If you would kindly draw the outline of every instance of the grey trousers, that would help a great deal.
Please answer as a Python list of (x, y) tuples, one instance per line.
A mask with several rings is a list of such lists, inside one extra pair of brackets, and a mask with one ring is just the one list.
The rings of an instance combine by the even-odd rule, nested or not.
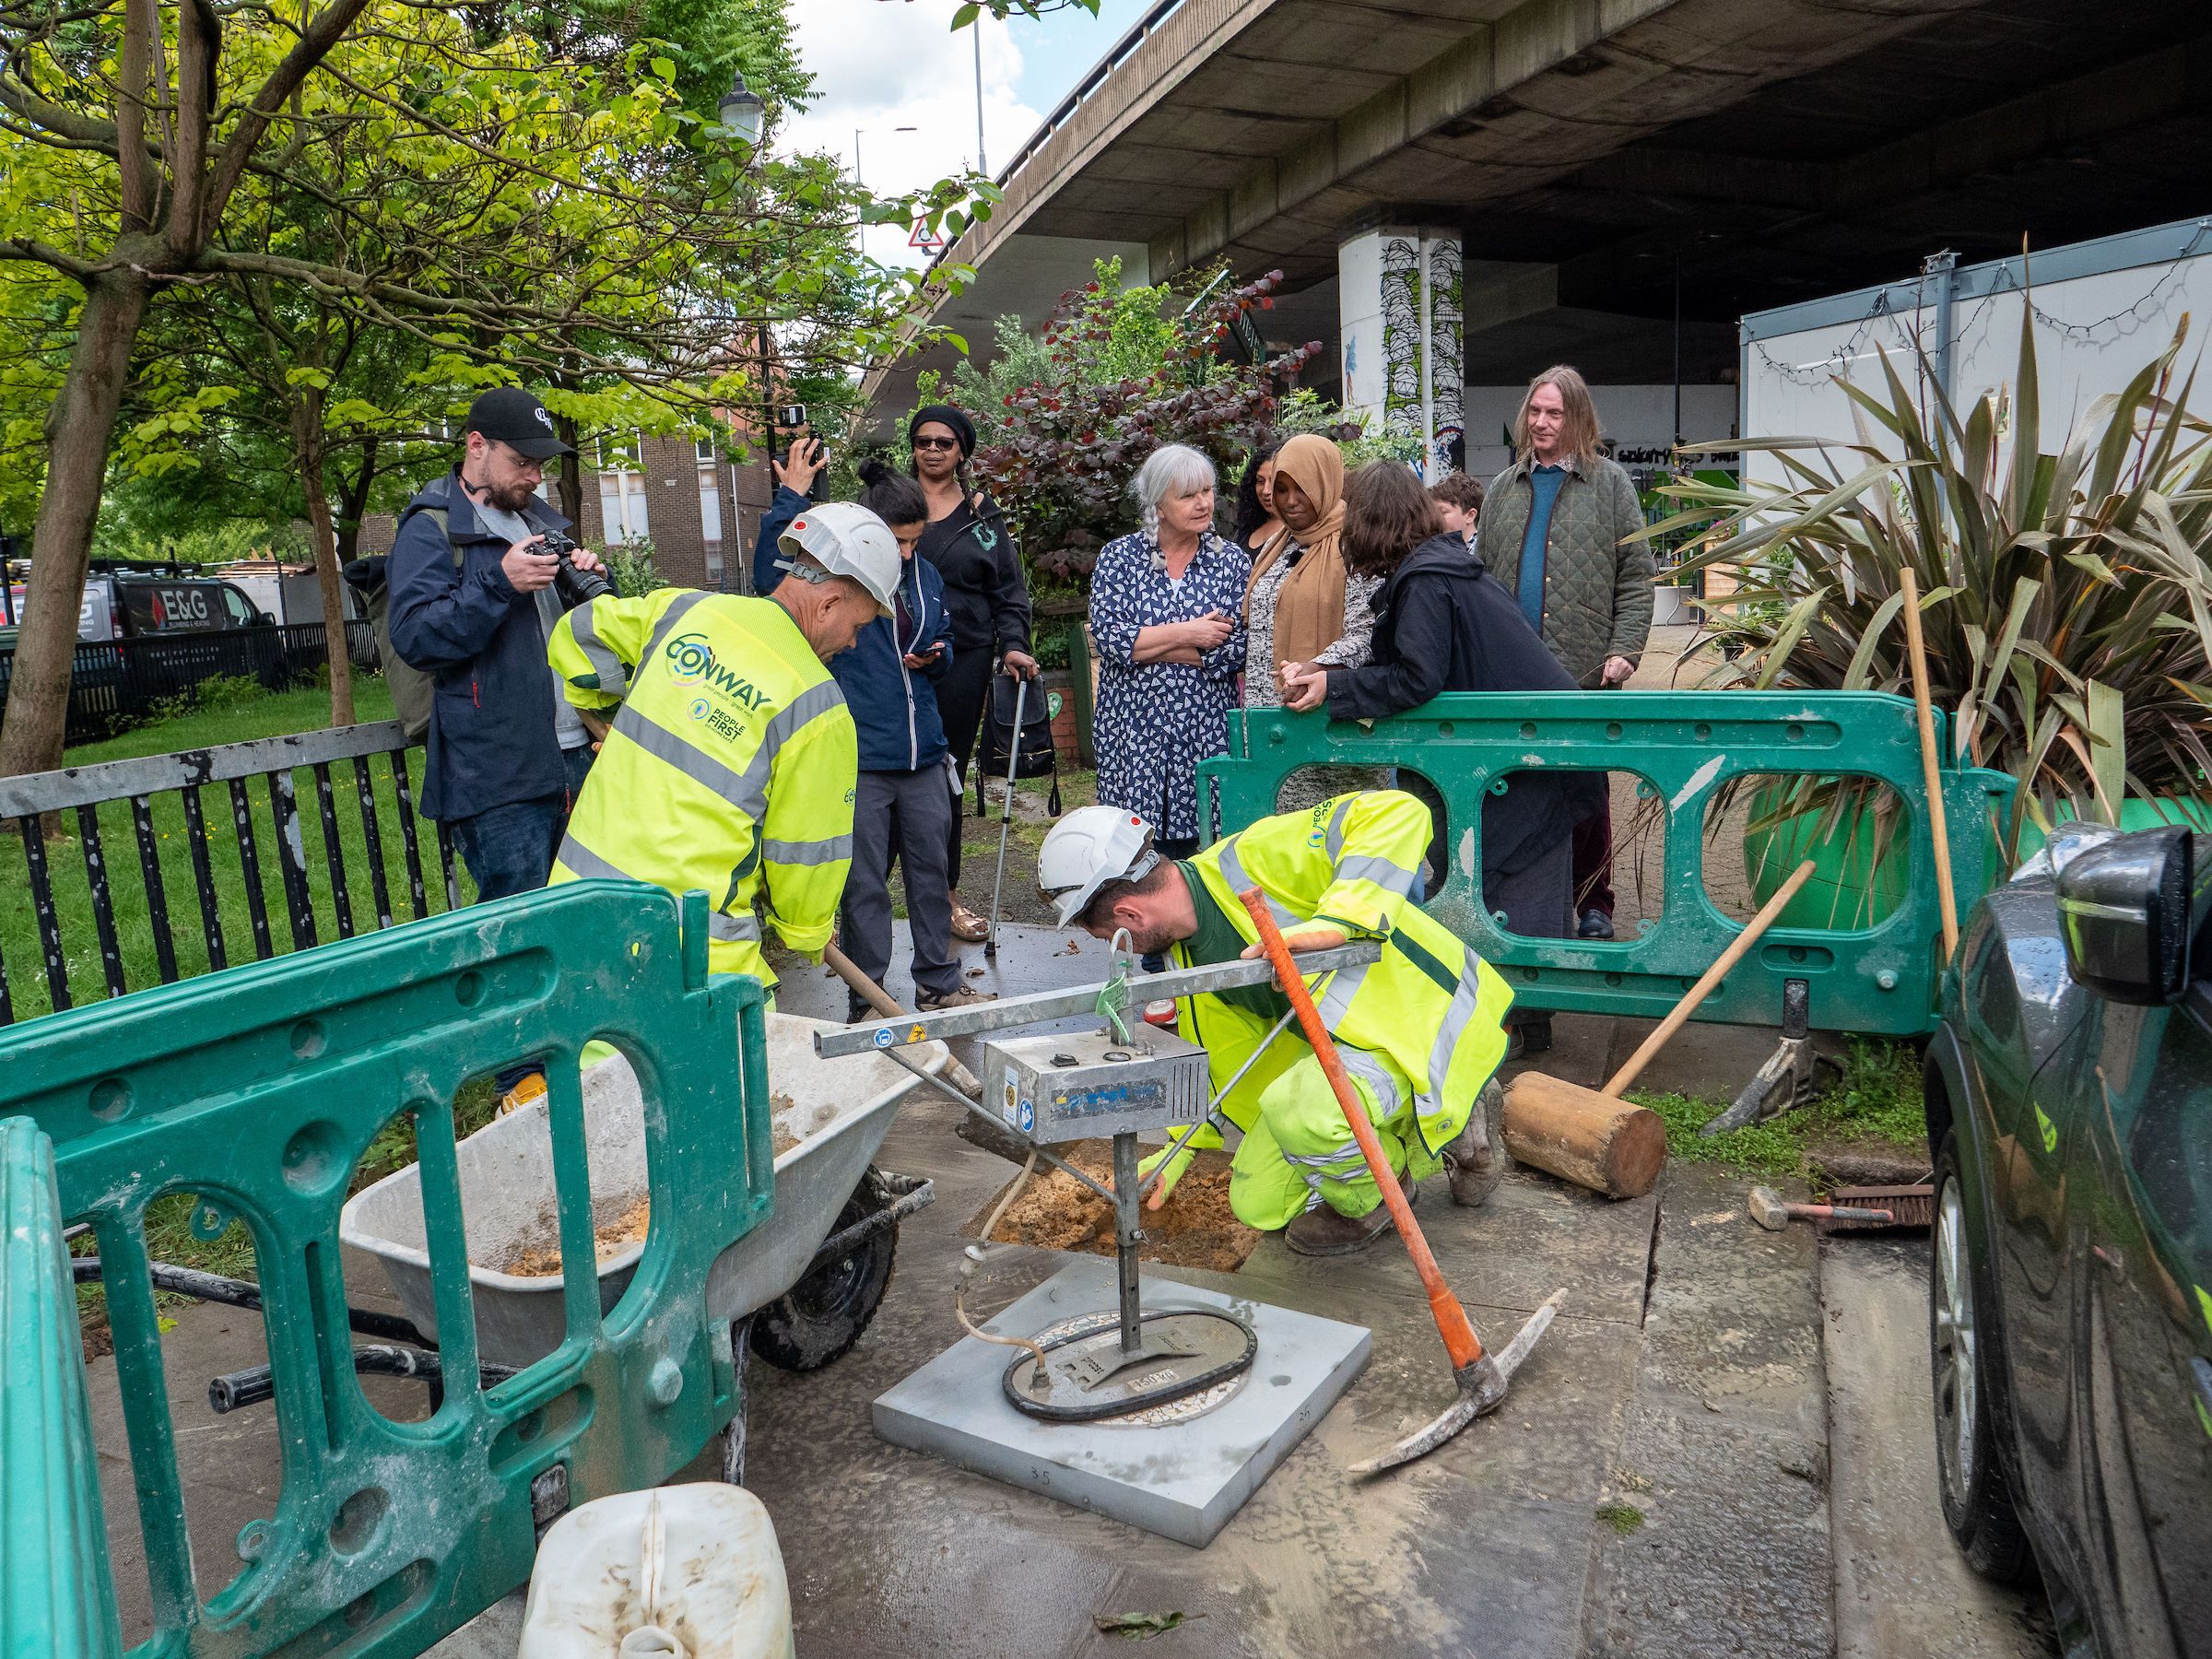
[(913, 946), (912, 977), (922, 990), (943, 994), (960, 986), (960, 967), (953, 952), (947, 855), (956, 814), (943, 766), (932, 765), (912, 771), (860, 771), (856, 782), (853, 856), (841, 908), (841, 948), (863, 972), (880, 984), (890, 964), (893, 914), (888, 882), (892, 859), (900, 864)]

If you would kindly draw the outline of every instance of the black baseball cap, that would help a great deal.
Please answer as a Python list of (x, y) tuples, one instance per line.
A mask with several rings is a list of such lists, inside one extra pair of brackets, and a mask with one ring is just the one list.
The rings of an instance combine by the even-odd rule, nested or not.
[(536, 396), (519, 387), (502, 387), (485, 392), (472, 403), (464, 430), (482, 433), (486, 438), (501, 442), (526, 458), (543, 460), (574, 452), (556, 436), (552, 417)]

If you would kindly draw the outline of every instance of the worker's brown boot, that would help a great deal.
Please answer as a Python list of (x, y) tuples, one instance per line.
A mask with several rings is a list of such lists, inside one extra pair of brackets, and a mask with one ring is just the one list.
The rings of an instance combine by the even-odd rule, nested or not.
[(949, 1011), (996, 999), (998, 994), (980, 991), (961, 985), (950, 992), (937, 993), (917, 989), (914, 1007), (920, 1012)]
[[(1374, 1209), (1360, 1218), (1347, 1218), (1324, 1204), (1304, 1213), (1289, 1223), (1283, 1237), (1294, 1253), (1311, 1256), (1334, 1256), (1355, 1253), (1386, 1232), (1395, 1230), (1387, 1204), (1378, 1203)], [(1417, 1188), (1406, 1182), (1402, 1185), (1409, 1208), (1416, 1201)]]
[(1510, 1159), (1502, 1143), (1503, 1090), (1495, 1077), (1484, 1086), (1462, 1132), (1440, 1150), (1454, 1205), (1473, 1207), (1486, 1202), (1500, 1182)]

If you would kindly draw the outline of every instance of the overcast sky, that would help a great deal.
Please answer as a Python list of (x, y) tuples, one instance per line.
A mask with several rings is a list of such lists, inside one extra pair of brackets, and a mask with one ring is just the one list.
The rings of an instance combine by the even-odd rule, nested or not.
[[(857, 137), (861, 181), (878, 194), (922, 186), (975, 163), (977, 148), (976, 30), (981, 30), (984, 159), (994, 175), (1076, 82), (1141, 18), (1150, 0), (1103, 0), (1099, 18), (1078, 8), (1003, 25), (984, 16), (973, 29), (954, 32), (947, 27), (958, 0), (797, 0), (791, 10), (805, 66), (817, 76), (813, 108), (788, 120), (779, 135), (782, 148), (831, 153), (851, 170)], [(886, 262), (910, 263), (924, 257), (906, 250), (904, 236), (887, 227), (869, 231), (868, 251)]]

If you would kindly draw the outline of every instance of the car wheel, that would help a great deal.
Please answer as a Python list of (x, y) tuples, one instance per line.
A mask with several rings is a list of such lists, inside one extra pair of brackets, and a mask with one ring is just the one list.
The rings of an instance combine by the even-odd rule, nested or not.
[(2033, 1558), (1996, 1453), (1990, 1398), (2003, 1385), (1979, 1324), (1980, 1284), (1960, 1184), (1956, 1135), (1947, 1136), (1935, 1168), (1936, 1190), (1931, 1254), (1930, 1353), (1941, 1505), (1947, 1524), (1961, 1554), (1979, 1573), (2002, 1583), (2030, 1583), (2036, 1576)]

